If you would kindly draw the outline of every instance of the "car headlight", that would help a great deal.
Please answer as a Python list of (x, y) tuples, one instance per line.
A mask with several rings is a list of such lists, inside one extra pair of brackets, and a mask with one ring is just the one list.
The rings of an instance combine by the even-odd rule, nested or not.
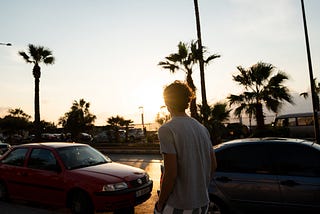
[(116, 191), (128, 188), (128, 185), (124, 182), (119, 182), (121, 183), (112, 184), (108, 184), (103, 186), (102, 191), (108, 191), (108, 192), (112, 191)]

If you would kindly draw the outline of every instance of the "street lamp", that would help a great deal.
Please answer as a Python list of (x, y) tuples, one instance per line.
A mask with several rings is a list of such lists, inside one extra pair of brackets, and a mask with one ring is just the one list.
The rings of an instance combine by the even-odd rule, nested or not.
[(320, 144), (319, 131), (319, 127), (318, 114), (319, 108), (316, 95), (315, 86), (315, 82), (313, 76), (312, 64), (311, 57), (310, 48), (309, 43), (307, 26), (306, 19), (304, 4), (304, 2), (305, 1), (301, 0), (301, 4), (302, 10), (303, 20), (305, 36), (306, 45), (308, 62), (309, 72), (310, 82), (311, 86), (311, 90), (313, 109), (314, 124), (315, 138), (317, 143)]
[(10, 43), (0, 43), (0, 45), (11, 46), (13, 45)]
[(143, 106), (140, 106), (139, 109), (141, 112), (141, 118), (143, 130), (145, 133), (144, 119), (144, 110)]

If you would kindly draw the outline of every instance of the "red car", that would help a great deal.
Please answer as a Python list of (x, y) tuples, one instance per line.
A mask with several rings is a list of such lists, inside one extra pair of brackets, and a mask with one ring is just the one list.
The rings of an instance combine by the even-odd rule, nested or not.
[(148, 175), (144, 170), (137, 168), (113, 162), (106, 156), (86, 144), (72, 143), (36, 143), (21, 145), (12, 148), (10, 151), (0, 158), (0, 200), (13, 199), (19, 199), (62, 207), (67, 207), (71, 208), (72, 213), (83, 213), (88, 214), (99, 211), (129, 210), (133, 211), (135, 206), (147, 200), (151, 195), (153, 184)]

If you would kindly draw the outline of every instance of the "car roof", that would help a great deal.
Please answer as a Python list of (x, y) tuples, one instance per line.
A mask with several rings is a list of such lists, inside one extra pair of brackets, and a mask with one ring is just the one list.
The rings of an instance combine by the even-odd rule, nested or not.
[(38, 147), (53, 148), (55, 149), (65, 147), (82, 146), (87, 146), (87, 144), (76, 143), (72, 142), (41, 142), (37, 143), (33, 143), (23, 144), (15, 146), (16, 147)]
[(259, 144), (278, 143), (282, 143), (301, 144), (317, 148), (319, 151), (320, 149), (320, 145), (317, 144), (311, 141), (305, 140), (304, 139), (288, 138), (268, 137), (264, 137), (266, 138), (250, 138), (238, 139), (225, 142), (221, 144), (216, 145), (214, 148), (217, 149), (223, 148), (237, 146), (235, 145), (252, 144)]
[[(277, 116), (278, 119), (280, 119), (292, 117), (302, 117), (313, 116), (313, 112), (302, 112), (304, 113), (299, 113), (285, 114)], [(318, 114), (320, 113), (319, 111)]]

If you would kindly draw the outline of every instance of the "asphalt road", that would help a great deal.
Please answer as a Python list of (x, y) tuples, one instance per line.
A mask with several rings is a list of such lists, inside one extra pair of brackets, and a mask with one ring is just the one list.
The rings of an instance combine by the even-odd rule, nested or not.
[[(154, 183), (152, 194), (151, 198), (147, 201), (135, 207), (135, 214), (148, 214), (153, 213), (154, 204), (157, 199), (157, 190), (159, 189), (160, 177), (160, 165), (162, 160), (160, 155), (144, 155), (110, 154), (109, 156), (113, 161), (126, 164), (133, 166), (138, 167), (147, 171)], [(36, 204), (31, 204), (20, 201), (15, 201), (8, 203), (4, 202), (0, 202), (0, 213), (3, 214), (70, 214), (70, 211), (67, 209), (60, 209), (48, 207), (44, 207), (40, 205)], [(103, 214), (110, 214), (113, 212), (106, 212)]]

